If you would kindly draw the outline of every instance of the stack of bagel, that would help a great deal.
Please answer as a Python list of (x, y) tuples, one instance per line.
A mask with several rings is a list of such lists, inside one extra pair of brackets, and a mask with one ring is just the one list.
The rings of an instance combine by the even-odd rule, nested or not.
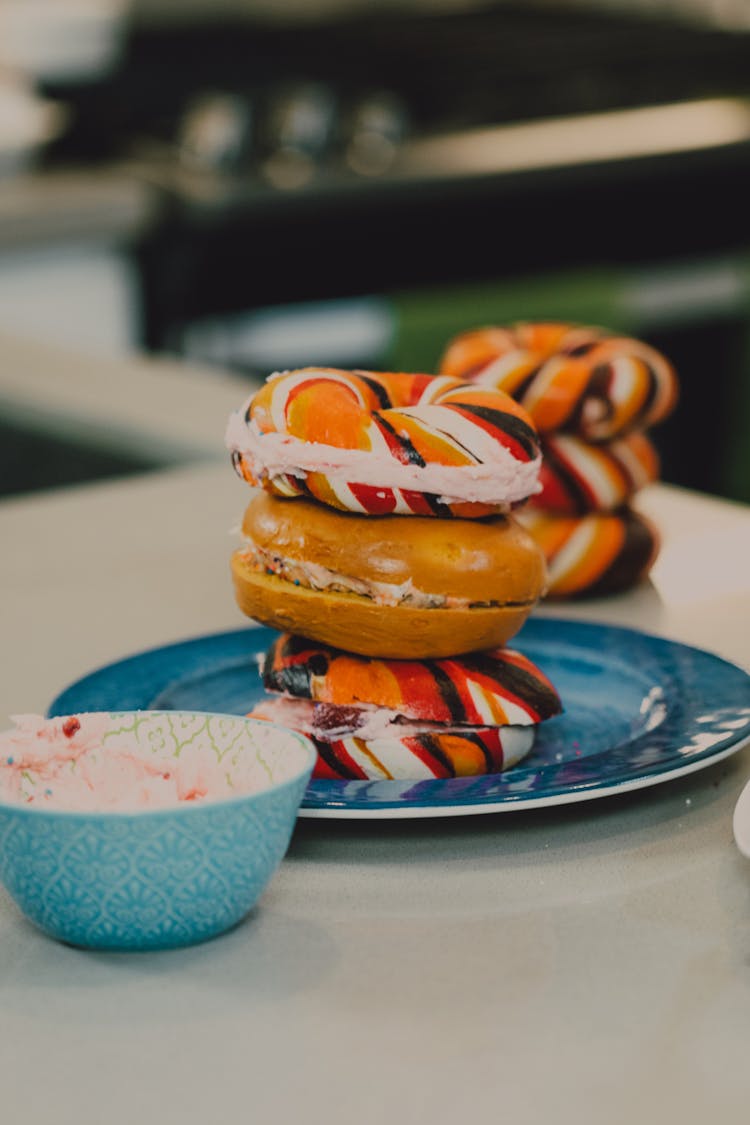
[(498, 772), (519, 760), (531, 748), (537, 724), (561, 710), (558, 695), (546, 676), (524, 656), (506, 647), (546, 589), (546, 566), (541, 548), (511, 513), (538, 489), (541, 461), (538, 434), (526, 410), (503, 391), (444, 376), (309, 368), (275, 374), (228, 420), (227, 443), (236, 470), (255, 490), (243, 520), (243, 544), (231, 559), (235, 593), (240, 608), (251, 618), (281, 631), (265, 658), (264, 683), (270, 695), (252, 713), (311, 735), (318, 747), (317, 777), (372, 779), (446, 777)]
[(504, 390), (527, 409), (540, 434), (543, 457), (539, 491), (518, 515), (544, 551), (548, 568), (550, 597), (605, 596), (631, 587), (647, 575), (658, 553), (658, 533), (651, 523), (631, 506), (637, 490), (658, 478), (661, 469), (657, 452), (645, 430), (664, 419), (675, 405), (679, 391), (675, 371), (665, 357), (644, 342), (611, 334), (597, 328), (546, 322), (477, 329), (460, 334), (449, 343), (440, 362), (441, 374), (468, 380), (474, 385)]

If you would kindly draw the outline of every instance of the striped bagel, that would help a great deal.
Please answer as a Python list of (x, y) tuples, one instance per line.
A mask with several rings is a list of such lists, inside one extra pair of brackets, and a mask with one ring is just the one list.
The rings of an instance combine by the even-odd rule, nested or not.
[(543, 460), (540, 476), (541, 491), (533, 498), (533, 505), (553, 513), (572, 515), (595, 511), (609, 511), (621, 507), (636, 491), (657, 479), (659, 474), (659, 458), (653, 443), (643, 433), (633, 433), (611, 442), (595, 445), (570, 434), (546, 435), (542, 442)]
[(580, 517), (555, 515), (530, 507), (519, 513), (519, 519), (536, 540), (546, 557), (548, 569), (548, 597), (604, 596), (627, 589), (645, 577), (656, 557), (659, 542), (656, 530), (643, 516), (626, 507), (611, 513), (591, 513)]
[(263, 668), (264, 686), (276, 697), (263, 700), (251, 713), (253, 717), (274, 721), (310, 736), (318, 747), (318, 758), (313, 776), (322, 778), (411, 779), (478, 775), (498, 772), (517, 763), (532, 748), (538, 723), (561, 712), (560, 698), (546, 676), (523, 654), (502, 648), (444, 659), (419, 661), (367, 659), (290, 634), (281, 634), (267, 652)]
[(309, 496), (331, 507), (361, 514), (408, 514), (473, 518), (504, 512), (536, 491), (540, 460), (538, 437), (525, 410), (504, 392), (440, 376), (308, 368), (273, 375), (229, 422), (226, 439), (236, 470), (248, 482), (283, 497)]
[(528, 658), (516, 651), (503, 648), (444, 659), (417, 661), (364, 658), (290, 634), (282, 634), (266, 653), (263, 670), (266, 690), (343, 708), (367, 705), (381, 707), (411, 720), (480, 726), (531, 725), (544, 720), (561, 711), (559, 696), (549, 680)]
[(470, 380), (473, 384), (503, 389), (527, 409), (540, 434), (568, 430), (592, 442), (609, 441), (632, 430), (650, 426), (664, 419), (675, 406), (679, 392), (674, 368), (657, 350), (640, 341), (610, 334), (601, 329), (561, 323), (522, 323), (504, 327), (484, 328), (463, 333), (450, 342), (439, 365), (442, 375)]

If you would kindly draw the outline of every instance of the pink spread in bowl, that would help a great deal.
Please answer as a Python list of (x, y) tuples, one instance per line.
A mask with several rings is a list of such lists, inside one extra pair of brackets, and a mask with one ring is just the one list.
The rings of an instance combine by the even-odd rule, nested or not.
[(47, 720), (34, 716), (17, 716), (15, 729), (0, 733), (0, 880), (26, 916), (54, 937), (81, 946), (122, 949), (154, 949), (188, 944), (214, 936), (240, 921), (255, 903), (286, 850), (316, 754), (306, 737), (267, 723), (239, 716), (186, 712), (84, 713)]

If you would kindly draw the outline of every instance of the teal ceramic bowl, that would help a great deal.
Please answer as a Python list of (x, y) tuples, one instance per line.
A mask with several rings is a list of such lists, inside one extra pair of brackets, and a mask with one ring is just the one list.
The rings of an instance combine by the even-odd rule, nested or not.
[(80, 812), (55, 809), (51, 801), (41, 806), (0, 801), (0, 880), (23, 913), (42, 930), (57, 939), (81, 947), (118, 950), (153, 950), (188, 945), (209, 939), (236, 925), (252, 909), (287, 850), (300, 804), (315, 761), (315, 750), (307, 738), (285, 729), (243, 717), (189, 712), (107, 712), (105, 748), (123, 734), (137, 743), (138, 755), (159, 766), (204, 756), (208, 768), (225, 776), (229, 795), (214, 799), (174, 802), (173, 806), (133, 811), (111, 809)]

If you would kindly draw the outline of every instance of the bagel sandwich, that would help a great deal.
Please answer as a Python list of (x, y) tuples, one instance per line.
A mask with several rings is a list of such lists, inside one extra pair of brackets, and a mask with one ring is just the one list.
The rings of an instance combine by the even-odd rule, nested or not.
[(260, 491), (247, 506), (242, 525), (243, 544), (233, 555), (231, 565), (236, 599), (242, 612), (260, 623), (362, 655), (401, 659), (426, 659), (496, 648), (516, 634), (546, 589), (546, 567), (542, 549), (513, 516), (497, 516), (481, 520), (438, 520), (428, 517), (376, 516), (345, 513), (302, 498), (284, 499)]
[(537, 725), (562, 711), (559, 695), (542, 671), (521, 653), (504, 648), (439, 660), (392, 660), (362, 657), (285, 633), (273, 642), (263, 661), (264, 686), (269, 694), (251, 713), (252, 717), (275, 722), (311, 737), (319, 751), (313, 777), (335, 779), (401, 780), (494, 774), (518, 763), (533, 746)]

